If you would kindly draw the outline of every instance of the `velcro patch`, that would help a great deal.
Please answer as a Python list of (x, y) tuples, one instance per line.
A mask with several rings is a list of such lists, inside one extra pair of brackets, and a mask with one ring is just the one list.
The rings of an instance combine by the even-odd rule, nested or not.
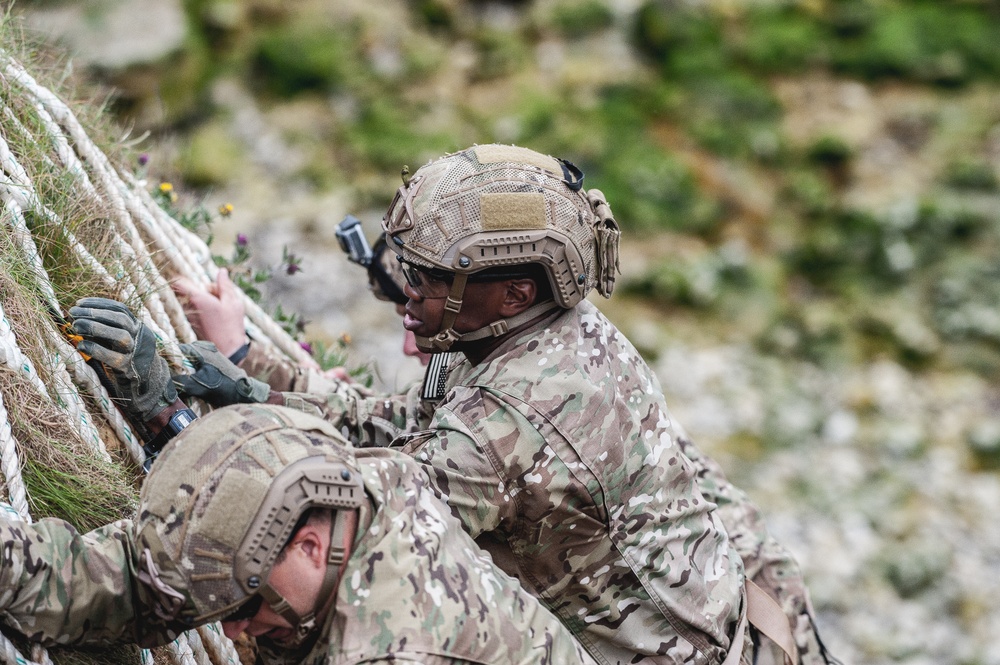
[(474, 151), (480, 164), (507, 163), (518, 163), (529, 164), (556, 174), (562, 174), (562, 166), (558, 161), (551, 157), (523, 147), (491, 144), (487, 145), (475, 146)]
[(486, 231), (499, 230), (533, 230), (546, 228), (546, 209), (544, 195), (540, 193), (483, 193), (480, 198), (482, 230)]
[(220, 543), (234, 548), (238, 547), (263, 500), (268, 488), (265, 484), (251, 476), (231, 468), (226, 470), (197, 528), (199, 533)]

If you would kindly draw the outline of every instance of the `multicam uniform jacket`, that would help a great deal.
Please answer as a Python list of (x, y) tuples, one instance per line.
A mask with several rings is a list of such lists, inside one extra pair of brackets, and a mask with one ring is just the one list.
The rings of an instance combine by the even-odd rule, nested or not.
[[(446, 394), (423, 429), (403, 435), (394, 442), (425, 465), (437, 488), (472, 535), (502, 569), (516, 577), (551, 609), (601, 663), (718, 663), (726, 657), (742, 607), (743, 569), (712, 504), (698, 488), (697, 469), (683, 453), (656, 378), (632, 346), (595, 307), (586, 302), (560, 313), (509, 340), (477, 367), (465, 362), (453, 366)], [(327, 418), (347, 427), (362, 445), (381, 445), (392, 438), (391, 426), (406, 429), (405, 400), (388, 398), (359, 399), (344, 387), (324, 397), (288, 394), (285, 404), (321, 410)], [(371, 428), (372, 419), (385, 425)]]
[[(371, 508), (362, 507), (353, 549), (338, 589), (336, 604), (316, 645), (307, 653), (287, 652), (261, 638), (257, 640), (266, 663), (285, 664), (421, 663), (436, 665), (455, 663), (591, 664), (595, 663), (568, 631), (514, 580), (499, 571), (463, 531), (449, 511), (425, 486), (426, 478), (414, 461), (390, 450), (357, 451)], [(6, 623), (35, 641), (63, 644), (101, 644), (127, 640), (148, 646), (165, 642), (177, 636), (177, 628), (164, 626), (152, 613), (155, 602), (148, 587), (139, 580), (134, 523), (124, 520), (83, 535), (61, 520), (45, 519), (31, 525), (0, 516), (0, 615)]]

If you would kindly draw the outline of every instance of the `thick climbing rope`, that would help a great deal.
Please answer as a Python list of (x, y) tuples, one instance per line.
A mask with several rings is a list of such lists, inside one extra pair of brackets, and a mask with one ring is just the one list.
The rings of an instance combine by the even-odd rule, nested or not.
[[(108, 284), (115, 283), (125, 298), (143, 305), (136, 314), (156, 335), (168, 360), (177, 367), (185, 365), (178, 343), (194, 341), (195, 334), (167, 279), (181, 274), (205, 286), (216, 279), (218, 270), (206, 243), (171, 217), (132, 174), (119, 171), (91, 139), (68, 105), (37, 82), (22, 65), (0, 50), (0, 79), (24, 102), (29, 105), (40, 129), (29, 129), (4, 99), (0, 98), (0, 205), (3, 220), (0, 233), (10, 235), (33, 279), (42, 306), (61, 316), (56, 292), (25, 217), (28, 212), (62, 233), (64, 242), (76, 259)], [(44, 340), (18, 340), (16, 322), (8, 320), (0, 303), (0, 370), (16, 372), (39, 392), (39, 397), (56, 405), (95, 455), (109, 458), (103, 437), (112, 433), (138, 463), (145, 461), (141, 443), (115, 406), (96, 373), (56, 328), (55, 321), (47, 322)], [(15, 134), (30, 139), (36, 145), (50, 147), (42, 159), (48, 170), (69, 176), (82, 197), (105, 202), (110, 213), (116, 259), (109, 265), (102, 265), (55, 212), (45, 206), (27, 170), (18, 161), (8, 142)], [(240, 659), (233, 644), (215, 623), (184, 634), (164, 649), (171, 662), (180, 665), (240, 665)], [(10, 505), (0, 504), (0, 509), (30, 523), (28, 494), (21, 476), (22, 463), (4, 402), (0, 396), (0, 466)], [(274, 347), (299, 363), (316, 367), (312, 359), (285, 330), (241, 291), (246, 309), (248, 331), (256, 342)], [(20, 653), (6, 637), (0, 634), (0, 660), (9, 665), (51, 665), (51, 659), (42, 647), (33, 647), (29, 659)], [(33, 350), (42, 345), (46, 380), (23, 350), (30, 344)], [(151, 653), (143, 650), (140, 660), (144, 665), (154, 662)], [(109, 426), (101, 431), (94, 422), (97, 415)]]
[(15, 513), (23, 520), (29, 519), (30, 515), (25, 487), (21, 474), (21, 466), (17, 451), (17, 445), (13, 436), (6, 409), (3, 402), (2, 396), (0, 396), (0, 466), (7, 484), (10, 501)]

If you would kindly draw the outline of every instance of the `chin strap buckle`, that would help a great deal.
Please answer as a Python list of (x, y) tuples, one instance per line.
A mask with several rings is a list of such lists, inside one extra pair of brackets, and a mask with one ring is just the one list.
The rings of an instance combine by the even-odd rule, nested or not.
[(459, 339), (459, 335), (451, 327), (449, 329), (438, 334), (431, 338), (431, 343), (434, 348), (442, 352), (448, 351), (455, 342)]

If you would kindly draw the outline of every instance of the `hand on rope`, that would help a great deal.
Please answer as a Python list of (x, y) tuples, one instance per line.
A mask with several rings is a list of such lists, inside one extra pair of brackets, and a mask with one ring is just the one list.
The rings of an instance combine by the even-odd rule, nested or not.
[(200, 398), (217, 407), (240, 403), (262, 403), (267, 401), (270, 394), (270, 388), (268, 384), (248, 376), (245, 371), (235, 365), (210, 342), (204, 341), (197, 341), (191, 344), (180, 344), (181, 350), (195, 369), (195, 373), (175, 375), (173, 380), (182, 396)]
[(165, 360), (158, 355), (155, 336), (151, 330), (138, 320), (126, 306), (116, 301), (103, 298), (84, 298), (68, 311), (72, 319), (70, 333), (81, 338), (77, 345), (77, 350), (99, 362), (108, 381), (106, 386), (118, 405), (138, 424), (145, 424), (177, 401), (177, 392), (171, 380), (169, 368)]
[(230, 357), (243, 346), (247, 339), (244, 327), (245, 308), (236, 286), (229, 278), (227, 269), (219, 269), (216, 282), (203, 287), (188, 278), (180, 277), (171, 284), (198, 338), (214, 343), (221, 353)]

